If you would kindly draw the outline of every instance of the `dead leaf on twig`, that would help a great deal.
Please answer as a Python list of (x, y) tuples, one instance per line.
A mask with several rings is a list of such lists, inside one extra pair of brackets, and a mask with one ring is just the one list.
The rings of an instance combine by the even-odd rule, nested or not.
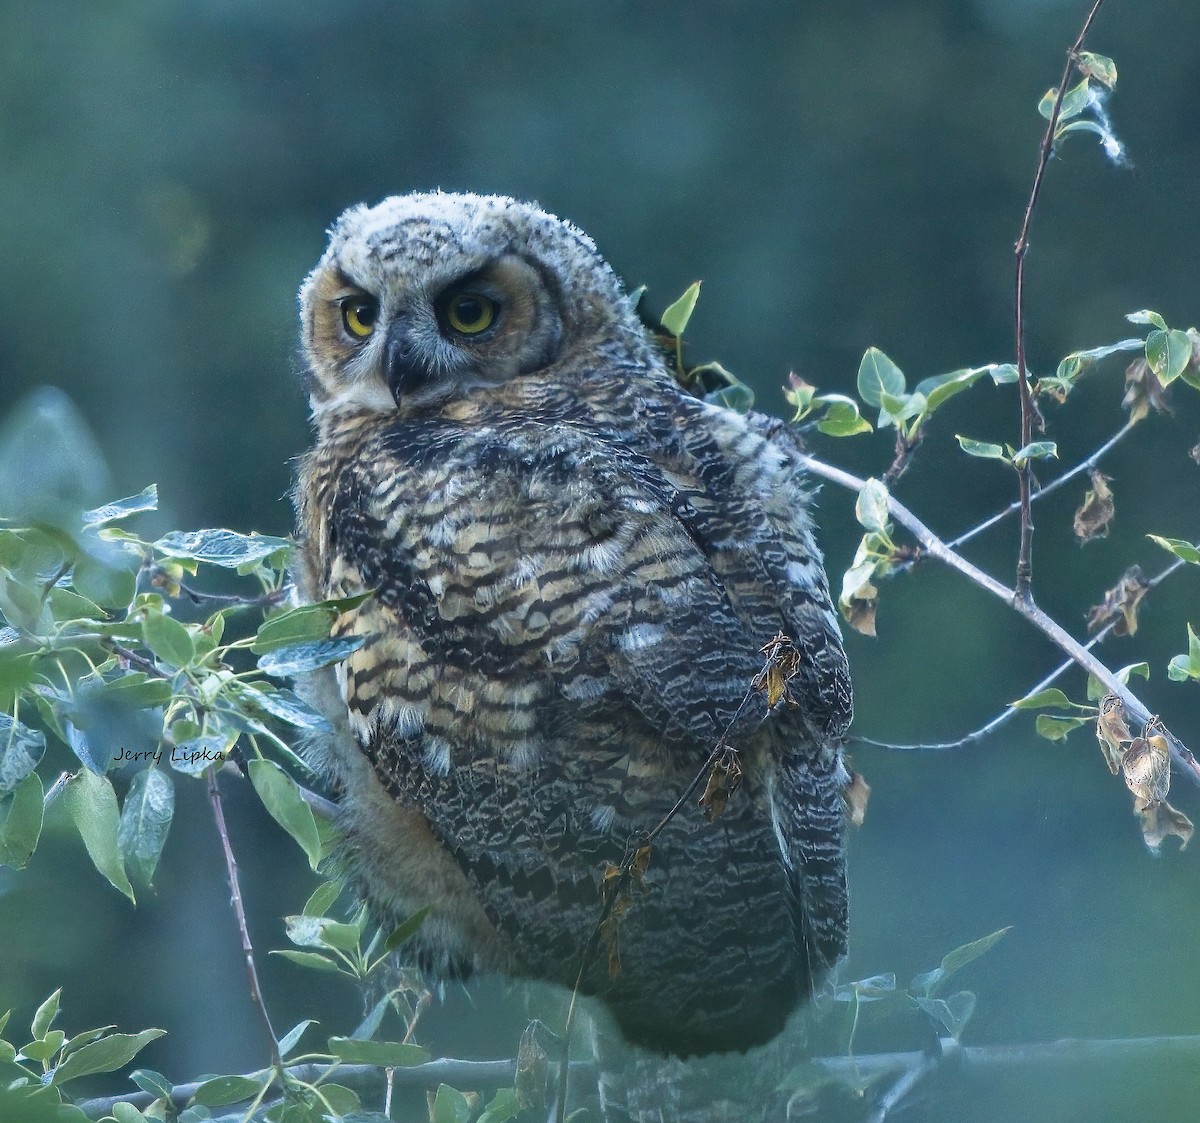
[(619, 922), (633, 906), (631, 886), (644, 892), (649, 889), (644, 878), (651, 859), (651, 845), (647, 843), (635, 849), (632, 855), (627, 854), (621, 865), (607, 864), (602, 877), (601, 894), (607, 914), (599, 926), (599, 935), (607, 953), (607, 964), (609, 976), (615, 978), (622, 972), (619, 951)]
[(726, 747), (714, 762), (710, 770), (704, 791), (698, 803), (703, 808), (710, 823), (716, 820), (724, 811), (729, 799), (740, 785), (743, 775), (737, 750)]
[(1130, 423), (1136, 423), (1148, 415), (1151, 409), (1159, 413), (1172, 413), (1168, 400), (1167, 390), (1151, 370), (1144, 355), (1130, 363), (1126, 369), (1126, 391), (1121, 404), (1129, 413)]
[(1140, 567), (1136, 564), (1127, 569), (1116, 586), (1106, 591), (1103, 603), (1091, 608), (1087, 615), (1087, 627), (1089, 634), (1096, 632), (1110, 620), (1120, 614), (1121, 618), (1114, 627), (1114, 635), (1135, 635), (1138, 624), (1137, 615), (1141, 601), (1150, 587)]
[(1166, 738), (1160, 734), (1135, 738), (1121, 760), (1121, 766), (1126, 785), (1135, 797), (1135, 812), (1140, 814), (1165, 800), (1170, 784), (1170, 754)]
[(1125, 722), (1123, 702), (1116, 694), (1108, 694), (1101, 700), (1096, 730), (1101, 749), (1111, 773), (1115, 776), (1119, 771), (1127, 746), (1135, 739)]
[(522, 1110), (544, 1107), (548, 1099), (549, 1079), (549, 1056), (537, 1038), (545, 1028), (536, 1020), (529, 1023), (521, 1037), (517, 1053), (514, 1086), (518, 1103)]
[(767, 706), (771, 710), (782, 700), (791, 708), (797, 704), (790, 692), (790, 682), (800, 672), (803, 658), (791, 639), (784, 632), (779, 632), (759, 650), (764, 657), (763, 667), (751, 680), (751, 688), (766, 695)]
[(1155, 856), (1160, 853), (1162, 842), (1169, 836), (1174, 835), (1180, 839), (1180, 849), (1185, 849), (1194, 834), (1194, 826), (1188, 817), (1165, 801), (1136, 812), (1139, 819), (1145, 843)]
[(1108, 485), (1111, 478), (1092, 468), (1089, 472), (1092, 488), (1086, 492), (1083, 502), (1074, 514), (1073, 527), (1074, 533), (1081, 544), (1106, 536), (1115, 511), (1112, 493)]
[(847, 809), (849, 821), (855, 827), (860, 827), (864, 821), (871, 789), (860, 772), (851, 772), (849, 783), (843, 788), (842, 797)]

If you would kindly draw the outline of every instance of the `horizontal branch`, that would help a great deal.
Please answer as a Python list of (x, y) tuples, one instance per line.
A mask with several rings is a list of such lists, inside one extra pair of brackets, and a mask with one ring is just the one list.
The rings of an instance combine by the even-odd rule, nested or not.
[[(1018, 596), (1016, 592), (963, 558), (938, 537), (905, 505), (889, 494), (888, 501), (889, 514), (915, 537), (927, 554), (936, 558), (1010, 606), (1042, 633), (1074, 662), (1096, 678), (1108, 692), (1120, 698), (1130, 720), (1143, 725), (1151, 719), (1150, 711), (1127, 686), (1119, 681), (1112, 671), (1033, 602), (1032, 598)], [(848, 490), (860, 492), (867, 481), (801, 452), (798, 458), (807, 470)], [(1200, 786), (1200, 764), (1189, 750), (1167, 730), (1172, 759), (1193, 782)]]
[[(952, 1059), (966, 1069), (987, 1070), (1022, 1066), (1053, 1066), (1074, 1062), (1141, 1065), (1171, 1061), (1194, 1064), (1200, 1062), (1200, 1035), (1105, 1039), (1066, 1038), (1051, 1042), (1011, 1045), (962, 1046), (950, 1038), (942, 1038), (940, 1062)], [(516, 1060), (469, 1061), (448, 1058), (392, 1070), (394, 1085), (432, 1089), (443, 1083), (458, 1089), (477, 1090), (511, 1086), (516, 1074)], [(903, 1070), (923, 1070), (929, 1066), (929, 1052), (892, 1052), (878, 1054), (811, 1058), (811, 1063), (836, 1077), (876, 1079)], [(336, 1065), (302, 1064), (286, 1068), (287, 1076), (310, 1084), (333, 1076), (339, 1084), (366, 1091), (383, 1090), (385, 1070), (371, 1065)], [(115, 1103), (129, 1103), (141, 1110), (156, 1098), (141, 1091), (126, 1096), (99, 1098), (81, 1102), (78, 1106), (89, 1117), (96, 1120), (111, 1113)], [(178, 1108), (186, 1104), (201, 1085), (197, 1082), (174, 1086), (170, 1097)], [(596, 1079), (598, 1066), (588, 1061), (571, 1062), (572, 1079)], [(265, 1071), (244, 1074), (248, 1080), (265, 1080)]]

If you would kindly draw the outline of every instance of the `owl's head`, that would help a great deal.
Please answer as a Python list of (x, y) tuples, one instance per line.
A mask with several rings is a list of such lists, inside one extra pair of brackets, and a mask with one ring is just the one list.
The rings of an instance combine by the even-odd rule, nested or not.
[(617, 278), (585, 233), (535, 206), (501, 196), (431, 193), (391, 197), (374, 206), (357, 205), (344, 213), (331, 228), (328, 248), (300, 290), (303, 349), (310, 373), (310, 400), (316, 417), (345, 407), (404, 412), (552, 367), (570, 353), (607, 344), (639, 354), (645, 347), (645, 333)]

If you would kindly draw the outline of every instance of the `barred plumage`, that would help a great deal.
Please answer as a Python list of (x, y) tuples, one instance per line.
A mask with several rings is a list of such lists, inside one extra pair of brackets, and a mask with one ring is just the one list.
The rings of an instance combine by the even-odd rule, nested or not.
[(494, 970), (571, 985), (599, 913), (604, 865), (621, 859), (627, 838), (663, 817), (738, 712), (766, 641), (783, 630), (803, 653), (794, 709), (752, 698), (731, 730), (746, 780), (713, 825), (690, 803), (655, 842), (646, 887), (619, 926), (621, 973), (611, 978), (603, 955), (594, 958), (583, 985), (603, 999), (630, 1040), (680, 1054), (740, 1049), (769, 1039), (845, 949), (846, 918), (841, 741), (852, 710), (847, 670), (791, 438), (780, 422), (710, 406), (677, 387), (606, 264), (581, 232), (536, 208), (507, 198), (433, 194), (401, 197), (346, 212), (302, 292), (304, 343), (317, 436), (297, 479), (300, 590), (309, 599), (374, 593), (338, 619), (335, 634), (368, 637), (318, 690), (338, 729), (321, 756), (342, 801), (348, 860), (373, 908), (387, 920), (433, 905), (419, 938), (420, 959), (442, 975)]

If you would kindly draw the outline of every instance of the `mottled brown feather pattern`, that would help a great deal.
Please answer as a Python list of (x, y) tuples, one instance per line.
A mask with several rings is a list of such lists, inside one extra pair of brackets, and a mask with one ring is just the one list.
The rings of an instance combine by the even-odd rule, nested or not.
[[(665, 815), (737, 712), (769, 638), (784, 630), (804, 654), (795, 707), (768, 712), (757, 696), (733, 727), (747, 780), (714, 825), (689, 804), (656, 842), (644, 893), (620, 923), (621, 974), (611, 979), (601, 955), (586, 972), (585, 989), (602, 997), (629, 1039), (677, 1052), (736, 1049), (769, 1039), (846, 948), (841, 740), (851, 715), (850, 683), (790, 435), (775, 421), (712, 407), (680, 390), (662, 366), (611, 272), (582, 233), (533, 207), (497, 197), (430, 195), (394, 199), (344, 215), (301, 296), (317, 441), (302, 463), (297, 488), (301, 593), (310, 599), (374, 593), (338, 619), (335, 634), (368, 637), (327, 682), (312, 684), (339, 730), (316, 750), (343, 800), (348, 861), (375, 910), (390, 920), (429, 903), (434, 910), (420, 937), (420, 959), (442, 974), (497, 970), (571, 984), (598, 914), (603, 864), (620, 860), (627, 837)], [(498, 323), (477, 338), (457, 338), (438, 317), (439, 300), (460, 289), (494, 298)], [(380, 306), (375, 336), (365, 342), (348, 338), (338, 321), (348, 279)]]

